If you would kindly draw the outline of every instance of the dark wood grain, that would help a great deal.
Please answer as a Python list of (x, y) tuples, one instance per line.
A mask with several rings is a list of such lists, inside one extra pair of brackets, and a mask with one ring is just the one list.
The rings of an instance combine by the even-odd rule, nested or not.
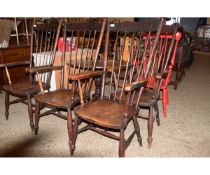
[(26, 74), (25, 69), (28, 65), (30, 62), (30, 47), (28, 46), (21, 46), (19, 47), (5, 48), (1, 48), (0, 51), (0, 88), (1, 90), (2, 86), (8, 84), (8, 81), (4, 67), (7, 66), (10, 74), (11, 81), (15, 83), (16, 82), (23, 80), (27, 80), (28, 79), (28, 75)]
[(64, 67), (62, 66), (38, 66), (34, 67), (26, 68), (26, 71), (30, 73), (38, 73), (36, 72), (41, 73), (51, 72), (56, 70), (60, 70)]
[(69, 80), (75, 80), (73, 81), (77, 80), (90, 79), (88, 78), (97, 77), (102, 75), (105, 73), (102, 71), (86, 71), (88, 72), (77, 73), (73, 75), (72, 74), (69, 78)]
[(20, 62), (6, 63), (0, 64), (0, 68), (7, 67), (19, 66), (24, 65), (29, 65), (30, 63), (30, 61), (24, 61)]

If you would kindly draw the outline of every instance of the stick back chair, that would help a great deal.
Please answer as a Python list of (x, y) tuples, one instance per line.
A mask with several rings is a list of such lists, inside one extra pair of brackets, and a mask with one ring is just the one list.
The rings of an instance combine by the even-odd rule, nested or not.
[[(154, 108), (156, 112), (156, 120), (159, 126), (160, 123), (158, 103), (160, 91), (163, 89), (170, 78), (170, 66), (169, 61), (170, 63), (171, 54), (174, 48), (174, 43), (176, 31), (174, 31), (174, 37), (172, 37), (173, 27), (166, 26), (164, 25), (161, 32), (165, 34), (158, 35), (154, 33), (148, 33), (144, 34), (143, 39), (143, 47), (145, 51), (143, 55), (143, 60), (134, 60), (132, 64), (137, 70), (135, 74), (138, 79), (142, 79), (141, 71), (146, 72), (144, 75), (148, 81), (147, 82), (147, 88), (143, 89), (142, 95), (138, 103), (139, 109), (144, 108), (149, 109), (148, 122), (148, 146), (151, 147), (152, 140), (153, 120), (154, 122), (153, 113)], [(152, 53), (153, 56), (151, 62), (151, 66), (148, 70), (146, 65)], [(119, 100), (125, 99), (124, 95), (117, 92), (116, 98)], [(157, 46), (155, 52), (152, 52), (153, 45), (156, 43), (157, 40)], [(135, 95), (133, 101), (137, 104), (138, 99)], [(139, 112), (139, 117), (142, 117)], [(170, 32), (170, 35), (167, 34)]]
[[(148, 118), (148, 137), (147, 139), (148, 143), (148, 147), (151, 148), (152, 142), (153, 123), (155, 119), (156, 118), (157, 124), (160, 125), (159, 110), (158, 105), (158, 101), (160, 98), (160, 93), (162, 90), (162, 102), (163, 106), (164, 116), (166, 116), (166, 109), (168, 102), (167, 103), (168, 95), (167, 86), (169, 82), (171, 77), (172, 69), (174, 65), (176, 50), (179, 39), (179, 36), (177, 36), (177, 27), (175, 26), (163, 26), (162, 30), (162, 34), (159, 36), (156, 35), (152, 36), (144, 36), (144, 41), (149, 40), (150, 45), (153, 45), (153, 40), (158, 37), (159, 37), (157, 49), (155, 53), (151, 68), (149, 71), (147, 79), (147, 88), (143, 91), (141, 101), (140, 99), (139, 106), (141, 108), (145, 108), (149, 109)], [(156, 112), (156, 117), (153, 114), (153, 110), (157, 111)], [(151, 54), (150, 50), (149, 48), (148, 53)], [(139, 115), (141, 117), (142, 117), (140, 113)]]
[[(171, 53), (174, 46), (174, 42), (169, 42), (172, 38), (173, 27), (166, 26), (164, 25), (161, 32), (165, 34), (160, 35), (155, 33), (145, 33), (143, 37), (143, 44), (144, 52), (142, 60), (134, 60), (131, 66), (136, 67), (137, 71), (134, 75), (140, 79), (145, 75), (146, 79), (148, 80), (147, 84), (147, 88), (144, 89), (141, 97), (138, 104), (139, 108), (149, 108), (148, 125), (148, 146), (151, 147), (152, 140), (153, 118), (153, 109), (157, 110), (156, 111), (156, 120), (158, 124), (160, 123), (159, 118), (159, 110), (157, 101), (159, 100), (159, 94), (163, 87), (166, 78), (170, 78), (168, 77), (169, 63), (171, 57)], [(151, 68), (147, 69), (148, 60), (152, 54), (153, 55), (151, 63)], [(117, 92), (116, 98), (119, 100), (125, 99), (121, 93)], [(157, 46), (155, 52), (152, 52), (153, 46), (155, 43), (157, 40)], [(138, 99), (137, 96), (134, 96), (133, 100), (137, 103)], [(145, 74), (141, 75), (141, 71), (145, 72)], [(170, 36), (167, 35), (170, 31)]]
[[(142, 138), (141, 138), (139, 125), (136, 117), (138, 113), (138, 103), (141, 98), (141, 96), (143, 89), (146, 84), (146, 78), (147, 72), (150, 68), (156, 47), (156, 43), (152, 49), (153, 54), (150, 54), (148, 61), (145, 65), (147, 68), (145, 72), (142, 68), (143, 64), (143, 56), (146, 50), (141, 51), (141, 45), (143, 41), (142, 37), (143, 32), (148, 32), (149, 30), (148, 25), (137, 23), (123, 23), (119, 24), (108, 24), (106, 36), (105, 53), (103, 63), (103, 72), (94, 72), (84, 75), (76, 76), (71, 78), (79, 82), (86, 79), (97, 77), (101, 75), (102, 79), (101, 94), (100, 98), (94, 98), (90, 101), (85, 103), (83, 99), (84, 89), (80, 85), (80, 92), (81, 106), (79, 106), (74, 109), (75, 113), (74, 134), (73, 140), (69, 141), (75, 146), (75, 145), (78, 134), (88, 130), (94, 131), (106, 137), (119, 141), (119, 149), (118, 154), (120, 157), (124, 157), (126, 148), (128, 147), (135, 135), (136, 135), (140, 146), (142, 146)], [(125, 131), (131, 120), (134, 126), (133, 130), (126, 140), (125, 137)], [(126, 36), (131, 36), (131, 38), (128, 50), (128, 54), (125, 54), (125, 50)], [(141, 67), (138, 67), (143, 71), (137, 70), (136, 66), (132, 66), (133, 61), (138, 61), (142, 63)], [(111, 54), (109, 43), (114, 41), (113, 48)], [(158, 31), (159, 35), (163, 24), (163, 19), (159, 26)], [(82, 127), (78, 127), (81, 121), (88, 124)], [(136, 96), (138, 100), (134, 104), (134, 96)], [(120, 94), (120, 99), (117, 99), (117, 94)], [(128, 55), (127, 59), (124, 59), (124, 55)], [(99, 59), (96, 65), (95, 69), (100, 61)], [(136, 40), (141, 42), (135, 42), (136, 37), (138, 39)], [(123, 80), (120, 75), (123, 73)], [(136, 76), (136, 72), (140, 78)], [(116, 132), (120, 134), (116, 136)], [(155, 29), (157, 31), (157, 25)]]
[[(163, 77), (162, 77), (160, 89), (162, 92), (162, 97), (160, 98), (162, 101), (164, 118), (166, 118), (167, 114), (167, 105), (169, 104), (168, 99), (168, 86), (170, 82), (173, 68), (174, 68), (177, 49), (178, 44), (181, 37), (181, 33), (177, 31), (178, 24), (173, 26), (166, 26), (163, 28), (163, 32), (165, 32), (160, 35), (159, 46), (159, 50), (158, 54), (160, 61), (159, 60), (160, 67), (159, 72), (168, 72), (168, 74)], [(155, 77), (154, 75), (150, 75), (148, 83), (148, 85), (146, 85), (150, 88), (154, 88), (155, 86)], [(160, 125), (159, 112), (157, 112), (157, 117), (156, 117), (158, 125)]]
[[(93, 65), (95, 61), (99, 55), (102, 42), (104, 35), (106, 20), (104, 20), (103, 23), (92, 24), (88, 23), (64, 23), (61, 38), (59, 38), (63, 40), (62, 52), (57, 52), (58, 56), (61, 56), (61, 66), (58, 67), (62, 68), (58, 71), (59, 77), (57, 77), (59, 82), (59, 87), (55, 90), (50, 92), (46, 92), (42, 91), (42, 93), (35, 96), (36, 105), (35, 118), (35, 134), (38, 135), (40, 117), (42, 117), (51, 114), (67, 120), (67, 125), (69, 136), (69, 140), (72, 140), (73, 134), (73, 129), (72, 109), (76, 106), (80, 104), (79, 91), (78, 89), (79, 85), (73, 80), (69, 81), (69, 77), (80, 73), (87, 72), (93, 69)], [(85, 100), (89, 99), (92, 91), (88, 91), (91, 93), (84, 92)], [(73, 143), (69, 142), (70, 151), (74, 149), (72, 144)], [(50, 71), (57, 67), (56, 66), (52, 66), (48, 68), (46, 68)], [(42, 83), (40, 83), (40, 87), (42, 90)], [(45, 108), (44, 112), (40, 111)], [(31, 70), (31, 74), (34, 71), (34, 70)], [(35, 70), (35, 71), (39, 72), (39, 70)]]
[[(9, 63), (0, 65), (0, 69), (1, 67), (5, 68), (6, 73), (8, 80), (8, 85), (3, 86), (3, 90), (5, 93), (5, 113), (6, 119), (8, 119), (9, 113), (9, 105), (21, 102), (28, 105), (28, 111), (30, 123), (31, 128), (34, 129), (34, 125), (33, 116), (34, 111), (33, 107), (35, 106), (32, 102), (33, 95), (40, 93), (39, 83), (38, 82), (34, 75), (29, 74), (29, 78), (25, 80), (13, 84), (10, 78), (9, 69), (10, 67), (26, 65), (28, 66), (28, 68), (35, 69), (40, 65), (45, 66), (53, 64), (54, 54), (58, 38), (59, 32), (60, 32), (61, 22), (53, 25), (49, 24), (34, 25), (32, 29), (32, 34), (30, 46), (31, 46), (30, 61), (18, 62)], [(43, 89), (46, 90), (50, 89), (50, 85), (51, 75), (47, 75), (45, 74), (43, 78), (46, 80), (43, 85)], [(11, 101), (10, 96), (17, 98)], [(47, 54), (50, 55), (49, 59), (46, 59)], [(27, 71), (27, 67), (26, 70)]]

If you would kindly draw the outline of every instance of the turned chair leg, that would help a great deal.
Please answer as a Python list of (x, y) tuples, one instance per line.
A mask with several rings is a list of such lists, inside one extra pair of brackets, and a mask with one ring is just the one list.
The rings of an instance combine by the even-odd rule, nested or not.
[(142, 147), (142, 138), (140, 133), (140, 129), (136, 116), (133, 117), (133, 122), (137, 137), (137, 139), (139, 143), (140, 147)]
[(119, 157), (125, 157), (125, 147), (124, 134), (124, 127), (120, 129), (120, 134), (119, 147)]
[(159, 114), (159, 110), (158, 103), (156, 103), (154, 107), (154, 108), (156, 112), (156, 121), (158, 126), (160, 126), (160, 121)]
[(39, 134), (38, 133), (39, 127), (40, 113), (40, 106), (39, 102), (36, 101), (35, 115), (35, 126), (34, 127), (35, 131), (35, 135)]
[(27, 98), (28, 102), (28, 111), (29, 115), (30, 125), (32, 132), (34, 129), (34, 124), (33, 117), (33, 113), (32, 102), (31, 97), (29, 94)]
[(69, 139), (69, 143), (70, 155), (73, 156), (75, 148), (74, 141), (73, 127), (72, 118), (71, 109), (68, 109), (67, 114), (68, 115), (67, 122), (67, 126)]
[(74, 151), (76, 147), (76, 143), (78, 128), (78, 126), (80, 122), (79, 123), (79, 119), (77, 115), (75, 115), (74, 121), (74, 125), (73, 129), (74, 127), (73, 132), (73, 140), (72, 145), (74, 145)]
[(8, 120), (9, 114), (9, 93), (7, 92), (5, 92), (5, 116), (6, 120)]
[(147, 140), (148, 144), (148, 148), (151, 148), (152, 142), (153, 138), (152, 140), (153, 125), (153, 107), (151, 106), (149, 110), (148, 125), (148, 139)]

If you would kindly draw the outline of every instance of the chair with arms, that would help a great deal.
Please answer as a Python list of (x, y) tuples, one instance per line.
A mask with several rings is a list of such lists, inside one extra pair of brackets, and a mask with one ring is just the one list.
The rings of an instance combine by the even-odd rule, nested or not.
[[(137, 66), (136, 77), (143, 78), (138, 74), (142, 71), (146, 73), (142, 75), (148, 80), (146, 88), (143, 90), (142, 95), (138, 103), (139, 109), (144, 108), (149, 109), (148, 120), (148, 146), (151, 147), (152, 142), (153, 120), (154, 122), (153, 112), (154, 108), (156, 112), (156, 120), (159, 126), (160, 122), (159, 115), (158, 101), (160, 98), (160, 92), (163, 91), (163, 98), (164, 115), (166, 112), (166, 103), (167, 97), (164, 93), (171, 75), (172, 68), (173, 62), (174, 54), (176, 50), (176, 46), (177, 42), (175, 42), (176, 37), (176, 26), (175, 28), (163, 25), (162, 30), (159, 31), (163, 34), (158, 33), (156, 34), (151, 32), (144, 34), (143, 39), (143, 47), (145, 51), (143, 57), (142, 61), (136, 60), (133, 61), (132, 66)], [(151, 66), (148, 70), (146, 65), (148, 61), (152, 54)], [(134, 103), (137, 103), (138, 99), (137, 96), (133, 96)], [(116, 98), (119, 99), (121, 94), (118, 91)], [(157, 47), (154, 52), (151, 51), (157, 43)], [(138, 117), (142, 117), (139, 112)], [(122, 98), (125, 99), (125, 97)]]
[[(49, 24), (41, 24), (33, 27), (32, 29), (31, 46), (30, 61), (18, 62), (13, 63), (1, 64), (0, 67), (4, 67), (5, 69), (9, 84), (8, 85), (4, 85), (2, 89), (5, 93), (5, 113), (6, 119), (8, 119), (9, 113), (9, 105), (21, 102), (28, 105), (28, 109), (30, 124), (31, 128), (34, 129), (34, 124), (33, 117), (34, 109), (33, 111), (34, 104), (32, 104), (32, 99), (34, 95), (40, 93), (40, 89), (37, 80), (34, 76), (30, 74), (28, 79), (26, 80), (15, 83), (12, 83), (12, 80), (10, 79), (9, 68), (11, 67), (23, 65), (28, 65), (31, 69), (35, 69), (39, 65), (45, 66), (53, 64), (54, 55), (53, 54), (55, 50), (61, 25), (61, 22), (53, 25)], [(50, 83), (51, 75), (45, 75), (45, 80), (46, 80), (42, 89), (46, 90), (50, 89)], [(11, 101), (9, 100), (10, 95), (16, 97), (16, 99)], [(49, 59), (46, 59), (46, 54), (50, 55)], [(39, 57), (36, 56), (39, 55)]]
[[(148, 147), (151, 148), (152, 142), (153, 123), (155, 119), (156, 118), (157, 124), (160, 125), (158, 102), (159, 99), (162, 99), (164, 117), (166, 117), (166, 112), (168, 101), (168, 95), (167, 86), (170, 80), (171, 75), (174, 62), (175, 55), (178, 42), (177, 30), (176, 26), (163, 26), (162, 33), (159, 37), (158, 45), (158, 49), (154, 57), (155, 58), (152, 63), (152, 65), (147, 78), (148, 82), (147, 83), (147, 88), (143, 91), (141, 101), (140, 99), (139, 106), (141, 108), (145, 108), (149, 109), (148, 118)], [(145, 36), (145, 42), (149, 37), (149, 40), (155, 40), (153, 39), (157, 37), (156, 35), (154, 36)], [(155, 118), (153, 114), (153, 110), (157, 111), (156, 112), (156, 116)], [(162, 98), (160, 98), (160, 94), (162, 91)]]
[[(73, 123), (72, 114), (72, 110), (75, 106), (80, 104), (78, 85), (75, 81), (69, 81), (69, 77), (82, 72), (86, 72), (92, 69), (95, 61), (99, 55), (101, 45), (104, 34), (106, 20), (104, 20), (103, 23), (94, 24), (86, 23), (64, 23), (63, 27), (62, 36), (59, 40), (63, 40), (62, 52), (56, 52), (56, 59), (60, 59), (61, 65), (56, 67), (62, 68), (57, 73), (57, 86), (56, 90), (50, 92), (46, 92), (42, 91), (42, 93), (35, 96), (36, 105), (35, 116), (35, 134), (38, 135), (40, 117), (42, 117), (51, 114), (67, 120), (68, 118), (67, 125), (68, 126), (70, 141), (73, 137), (72, 131)], [(50, 71), (54, 69), (55, 66), (51, 66), (46, 69), (31, 69), (30, 72)], [(88, 100), (91, 94), (85, 93), (85, 100)], [(70, 142), (69, 142), (71, 153), (74, 148)], [(42, 83), (40, 78), (40, 87), (42, 90)], [(40, 111), (45, 108), (44, 112)]]
[[(78, 135), (88, 130), (94, 131), (106, 137), (119, 141), (119, 151), (118, 153), (119, 157), (124, 157), (126, 148), (127, 148), (136, 134), (140, 146), (142, 146), (142, 138), (141, 138), (139, 125), (136, 117), (138, 114), (138, 103), (141, 98), (141, 96), (143, 89), (146, 84), (146, 80), (145, 80), (147, 73), (145, 74), (150, 68), (154, 54), (151, 54), (145, 65), (147, 67), (145, 71), (141, 70), (143, 66), (143, 56), (145, 55), (146, 49), (145, 48), (142, 52), (141, 45), (143, 41), (142, 37), (143, 32), (148, 32), (149, 30), (147, 25), (142, 25), (139, 23), (123, 23), (119, 24), (114, 24), (108, 25), (106, 36), (105, 53), (103, 63), (103, 72), (94, 72), (87, 74), (74, 76), (70, 78), (79, 82), (77, 83), (81, 85), (81, 81), (90, 78), (98, 77), (101, 73), (102, 79), (101, 96), (98, 98), (94, 98), (90, 101), (85, 103), (83, 99), (84, 89), (80, 85), (80, 92), (81, 106), (74, 108), (75, 113), (74, 134), (73, 140), (70, 141), (74, 146)], [(132, 133), (125, 140), (125, 131), (131, 120), (134, 126)], [(131, 36), (128, 52), (128, 54), (124, 54), (126, 36)], [(112, 55), (109, 50), (110, 34), (112, 34), (111, 40), (115, 42)], [(137, 62), (137, 59), (141, 63), (141, 67), (133, 66), (133, 62)], [(81, 121), (87, 124), (87, 125), (80, 127), (78, 126)], [(163, 24), (162, 20), (159, 26), (159, 35)], [(152, 53), (155, 53), (156, 46), (154, 45)], [(95, 66), (97, 70), (97, 66), (101, 60), (98, 60)], [(124, 57), (125, 55), (129, 55), (125, 61)], [(138, 101), (133, 101), (135, 96)], [(136, 38), (140, 42), (135, 42)], [(119, 135), (115, 135), (116, 131)], [(135, 76), (137, 72), (138, 76)], [(124, 78), (122, 79), (121, 74)]]

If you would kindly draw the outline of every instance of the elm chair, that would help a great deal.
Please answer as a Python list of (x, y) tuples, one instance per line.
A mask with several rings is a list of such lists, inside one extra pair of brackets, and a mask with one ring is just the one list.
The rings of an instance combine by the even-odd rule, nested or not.
[[(169, 103), (168, 97), (169, 95), (168, 90), (168, 86), (171, 81), (172, 77), (171, 77), (173, 69), (175, 65), (175, 60), (177, 51), (177, 47), (179, 43), (181, 37), (181, 33), (177, 31), (178, 23), (177, 25), (171, 26), (164, 26), (162, 33), (160, 36), (159, 49), (159, 56), (161, 60), (160, 62), (161, 66), (161, 68), (159, 71), (161, 70), (162, 72), (167, 71), (168, 73), (165, 78), (163, 76), (162, 78), (160, 90), (161, 90), (162, 94), (160, 98), (162, 101), (163, 110), (164, 118), (168, 117), (167, 116), (167, 107)], [(150, 76), (150, 80), (148, 86), (149, 87), (155, 87), (154, 79), (155, 80), (154, 76)], [(158, 117), (159, 116), (157, 112), (157, 121), (158, 125), (160, 125), (160, 121)]]
[[(61, 65), (56, 67), (61, 67), (58, 73), (58, 87), (55, 91), (47, 92), (42, 91), (42, 93), (35, 96), (36, 105), (35, 116), (35, 134), (38, 135), (40, 117), (52, 114), (63, 119), (67, 119), (67, 125), (69, 133), (69, 140), (72, 140), (73, 134), (73, 128), (72, 109), (76, 106), (80, 104), (79, 91), (77, 82), (73, 81), (69, 81), (69, 77), (82, 72), (87, 72), (93, 69), (93, 65), (95, 61), (98, 57), (104, 35), (106, 20), (104, 20), (103, 23), (92, 24), (88, 23), (64, 23), (62, 32), (63, 34), (59, 40), (63, 40), (62, 52), (56, 54), (61, 55)], [(90, 93), (84, 92), (85, 100), (88, 100), (90, 97)], [(74, 149), (74, 148), (71, 142), (69, 142), (70, 151)], [(47, 68), (51, 71), (53, 67)], [(40, 87), (42, 90), (42, 83), (40, 83)], [(45, 109), (43, 112), (40, 110)], [(31, 70), (32, 73), (34, 70)], [(37, 72), (40, 70), (36, 70)]]
[[(176, 30), (173, 27), (169, 27), (164, 25), (156, 34), (151, 32), (144, 34), (143, 39), (144, 50), (145, 50), (142, 61), (134, 61), (132, 66), (136, 66), (138, 71), (134, 74), (139, 78), (145, 77), (147, 81), (147, 87), (143, 90), (142, 95), (138, 103), (139, 109), (144, 108), (149, 109), (148, 117), (146, 117), (148, 120), (148, 146), (151, 147), (152, 139), (153, 122), (155, 118), (159, 126), (160, 123), (159, 114), (158, 101), (160, 98), (160, 92), (165, 85), (164, 83), (168, 80), (169, 76), (168, 72), (170, 72), (170, 66), (169, 62), (171, 57), (171, 54), (174, 48), (174, 44), (175, 36), (173, 38), (171, 33), (174, 29), (174, 35), (176, 34)], [(151, 63), (151, 67), (146, 70), (147, 66), (146, 65), (150, 57), (152, 58)], [(133, 99), (135, 104), (137, 104), (138, 99), (135, 95)], [(119, 100), (121, 95), (118, 91), (116, 98)], [(141, 71), (146, 72), (142, 76), (139, 75)], [(153, 110), (157, 111), (156, 112), (156, 118), (153, 114)], [(138, 115), (138, 117), (142, 117), (140, 111)], [(165, 34), (160, 36), (160, 32)], [(168, 32), (170, 32), (170, 37), (168, 37)], [(173, 39), (170, 41), (169, 43), (169, 39)], [(122, 98), (125, 99), (125, 97)]]
[[(148, 115), (148, 136), (147, 140), (148, 144), (148, 147), (151, 148), (153, 138), (152, 137), (153, 127), (153, 123), (156, 119), (158, 125), (160, 125), (158, 102), (161, 98), (163, 105), (164, 118), (165, 116), (166, 118), (166, 109), (168, 102), (167, 90), (167, 86), (170, 80), (175, 57), (176, 49), (178, 42), (178, 40), (176, 40), (177, 36), (177, 27), (175, 26), (163, 26), (162, 30), (162, 34), (159, 36), (156, 35), (152, 36), (145, 36), (144, 41), (145, 39), (145, 41), (149, 39), (151, 43), (150, 45), (152, 45), (152, 40), (153, 40), (158, 37), (159, 37), (157, 49), (155, 53), (151, 68), (149, 71), (147, 79), (147, 88), (145, 88), (142, 94), (142, 98), (140, 99), (139, 106), (141, 108), (145, 108), (149, 110)], [(156, 111), (156, 115), (154, 117), (153, 111), (155, 110)], [(140, 112), (138, 117), (142, 117)], [(162, 91), (162, 99), (160, 96)]]
[[(103, 61), (103, 71), (92, 72), (88, 74), (84, 74), (71, 77), (71, 79), (78, 81), (78, 84), (87, 79), (102, 76), (101, 96), (93, 99), (87, 102), (84, 101), (83, 93), (84, 89), (80, 86), (80, 92), (81, 106), (74, 108), (75, 114), (76, 114), (74, 126), (73, 139), (69, 141), (75, 146), (78, 135), (88, 130), (94, 131), (106, 137), (119, 141), (119, 149), (118, 153), (119, 157), (124, 157), (126, 149), (136, 134), (139, 145), (142, 146), (142, 138), (141, 138), (139, 125), (136, 117), (138, 114), (138, 101), (140, 100), (143, 89), (146, 84), (146, 77), (147, 73), (145, 74), (150, 68), (152, 59), (154, 54), (151, 54), (149, 58), (145, 64), (146, 68), (143, 72), (143, 56), (145, 55), (146, 49), (142, 50), (141, 46), (143, 42), (142, 34), (150, 30), (147, 25), (140, 23), (122, 23), (120, 24), (108, 24), (106, 36), (104, 60), (97, 60), (95, 67), (95, 70)], [(133, 124), (133, 129), (129, 136), (125, 140), (125, 131), (128, 125), (132, 120)], [(128, 54), (125, 54), (126, 36), (131, 36), (130, 42), (128, 50)], [(114, 41), (113, 49), (111, 54), (109, 43)], [(141, 62), (141, 66), (132, 66), (133, 62), (137, 62)], [(84, 126), (78, 126), (82, 122), (87, 124)], [(163, 24), (163, 20), (159, 27), (160, 31)], [(137, 101), (133, 100), (136, 95)], [(155, 53), (155, 45), (154, 48), (152, 52)], [(119, 99), (116, 98), (119, 93)], [(123, 75), (124, 79), (119, 75)], [(126, 59), (123, 57), (127, 55)], [(109, 37), (111, 33), (112, 37)], [(137, 72), (138, 76), (135, 76)], [(72, 155), (74, 151), (72, 150)]]
[[(4, 64), (0, 64), (0, 68), (5, 68), (6, 73), (8, 80), (8, 85), (4, 85), (2, 89), (5, 93), (5, 115), (7, 120), (9, 116), (9, 106), (12, 104), (18, 103), (20, 102), (26, 104), (28, 107), (28, 111), (31, 129), (34, 129), (34, 121), (33, 117), (34, 111), (33, 107), (36, 106), (32, 102), (33, 95), (40, 93), (40, 90), (37, 79), (36, 80), (35, 76), (30, 74), (27, 79), (16, 83), (12, 83), (9, 72), (11, 67), (20, 66), (28, 66), (28, 68), (34, 69), (41, 65), (42, 66), (49, 66), (53, 64), (54, 55), (56, 47), (61, 26), (61, 22), (52, 25), (50, 24), (46, 24), (34, 25), (32, 28), (32, 34), (30, 44), (31, 47), (30, 52), (30, 61), (16, 62)], [(43, 87), (44, 90), (50, 90), (50, 83), (51, 75), (45, 75), (45, 80)], [(10, 101), (10, 96), (15, 97), (15, 100)], [(45, 58), (47, 54), (50, 55), (49, 59)]]

